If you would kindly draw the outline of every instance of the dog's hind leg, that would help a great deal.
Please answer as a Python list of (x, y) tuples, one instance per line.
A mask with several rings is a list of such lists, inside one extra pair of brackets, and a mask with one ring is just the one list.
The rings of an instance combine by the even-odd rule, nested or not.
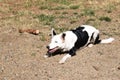
[(90, 42), (88, 46), (89, 47), (91, 47), (95, 44), (99, 43), (99, 30), (97, 30), (94, 32), (93, 33), (91, 37)]
[(93, 45), (94, 44), (89, 44), (88, 47), (92, 47)]

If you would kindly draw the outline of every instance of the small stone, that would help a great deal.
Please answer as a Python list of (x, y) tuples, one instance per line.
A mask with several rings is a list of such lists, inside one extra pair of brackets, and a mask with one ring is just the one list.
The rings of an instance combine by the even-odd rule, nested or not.
[(120, 66), (116, 69), (120, 70)]

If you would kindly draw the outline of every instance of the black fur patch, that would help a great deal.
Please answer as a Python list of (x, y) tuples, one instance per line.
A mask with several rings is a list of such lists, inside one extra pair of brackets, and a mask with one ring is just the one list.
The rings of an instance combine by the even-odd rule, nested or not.
[(85, 28), (83, 27), (79, 27), (74, 30), (70, 30), (75, 34), (76, 34), (77, 38), (77, 40), (75, 44), (75, 48), (78, 49), (81, 47), (83, 47), (87, 42), (89, 37), (87, 32), (82, 30)]
[(91, 42), (93, 39), (94, 32), (93, 34), (92, 32), (92, 35), (90, 39)]
[(99, 34), (98, 34), (94, 44), (98, 44), (102, 41), (99, 39)]

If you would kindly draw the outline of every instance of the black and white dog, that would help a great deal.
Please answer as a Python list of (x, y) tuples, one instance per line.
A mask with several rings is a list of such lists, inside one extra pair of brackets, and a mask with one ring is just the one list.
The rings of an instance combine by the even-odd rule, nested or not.
[(64, 63), (68, 57), (69, 59), (70, 57), (75, 55), (76, 54), (76, 50), (86, 46), (91, 47), (95, 44), (102, 43), (110, 43), (115, 39), (113, 38), (106, 39), (100, 40), (99, 37), (99, 30), (98, 30), (95, 28), (91, 26), (87, 25), (81, 25), (81, 26), (73, 30), (68, 31), (61, 33), (57, 35), (56, 34), (53, 28), (52, 31), (52, 36), (51, 43), (47, 46), (48, 50), (48, 53), (43, 57), (50, 57), (51, 55), (52, 54), (59, 50), (61, 50), (63, 52), (68, 52), (68, 54), (63, 57), (59, 62), (60, 63)]

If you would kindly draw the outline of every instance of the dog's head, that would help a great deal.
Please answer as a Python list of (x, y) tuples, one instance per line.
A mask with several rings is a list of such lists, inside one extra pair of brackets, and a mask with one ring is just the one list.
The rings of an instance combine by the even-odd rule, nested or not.
[(48, 52), (48, 54), (52, 54), (59, 50), (63, 49), (64, 45), (65, 39), (66, 34), (64, 33), (58, 34), (58, 36), (54, 30), (53, 28), (51, 32), (51, 38), (52, 36), (50, 44), (47, 46)]

